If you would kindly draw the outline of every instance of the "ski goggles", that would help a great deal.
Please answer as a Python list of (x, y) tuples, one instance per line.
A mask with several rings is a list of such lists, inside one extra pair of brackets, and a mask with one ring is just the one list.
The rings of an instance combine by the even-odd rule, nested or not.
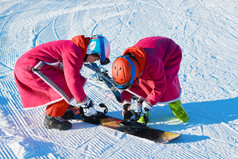
[(105, 52), (105, 48), (104, 39), (102, 38), (104, 38), (101, 34), (99, 35), (94, 35), (91, 41), (91, 42), (95, 41), (96, 43), (96, 45), (94, 49), (91, 53), (92, 54), (96, 53), (97, 54), (98, 54), (100, 58), (100, 62), (102, 65), (107, 64), (111, 61), (108, 59), (110, 58), (106, 57)]

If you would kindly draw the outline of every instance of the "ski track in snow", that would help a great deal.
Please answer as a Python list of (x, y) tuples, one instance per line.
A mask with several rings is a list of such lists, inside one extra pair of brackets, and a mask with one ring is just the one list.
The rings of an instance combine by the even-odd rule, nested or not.
[[(105, 1), (93, 0), (85, 1), (81, 0), (59, 1), (52, 0), (48, 1), (12, 0), (2, 0), (0, 4), (0, 109), (0, 158), (230, 158), (238, 158), (238, 116), (237, 112), (238, 94), (238, 38), (237, 34), (238, 26), (238, 2), (230, 0), (207, 1), (199, 0), (186, 1), (182, 0), (177, 1), (139, 0), (126, 1), (112, 0)], [(43, 127), (44, 112), (45, 107), (23, 110), (20, 98), (14, 79), (14, 65), (16, 61), (23, 53), (40, 44), (50, 41), (64, 39), (70, 39), (74, 36), (82, 34), (88, 36), (99, 34), (106, 36), (111, 44), (111, 62), (127, 48), (132, 46), (141, 38), (160, 35), (171, 38), (181, 46), (183, 53), (183, 57), (179, 74), (180, 82), (183, 89), (182, 98), (183, 104), (190, 117), (190, 122), (182, 123), (175, 118), (167, 105), (163, 106), (156, 105), (150, 112), (150, 121), (149, 126), (163, 130), (183, 134), (180, 138), (168, 144), (158, 144), (116, 131), (77, 121), (72, 121), (73, 125), (72, 129), (67, 131), (48, 130)], [(121, 104), (117, 102), (110, 90), (101, 82), (97, 81), (94, 73), (83, 67), (82, 74), (88, 78), (88, 82), (85, 88), (86, 93), (98, 104), (103, 102), (107, 104), (111, 116), (121, 118)], [(110, 75), (112, 62), (104, 68), (109, 70)]]

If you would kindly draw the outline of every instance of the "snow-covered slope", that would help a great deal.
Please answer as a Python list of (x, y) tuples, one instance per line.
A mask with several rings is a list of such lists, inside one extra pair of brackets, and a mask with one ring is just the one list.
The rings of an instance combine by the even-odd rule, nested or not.
[[(1, 0), (0, 5), (0, 119), (0, 158), (139, 158), (238, 158), (238, 54), (238, 0), (188, 0), (164, 0), (160, 1), (154, 0), (66, 0), (43, 0), (39, 1), (25, 0)], [(155, 128), (183, 134), (180, 138), (169, 144), (158, 144), (118, 132), (78, 121), (73, 121), (73, 129), (66, 131), (48, 130), (44, 128), (42, 124), (44, 117), (44, 107), (34, 109), (24, 110), (14, 81), (13, 71), (16, 60), (25, 52), (37, 45), (50, 41), (62, 39), (71, 39), (74, 35), (83, 35), (89, 36), (96, 34), (102, 34), (107, 37), (111, 45), (111, 62), (128, 47), (132, 46), (142, 38), (150, 36), (165, 36), (171, 38), (180, 45), (183, 51), (183, 58), (179, 75), (180, 81), (183, 89), (182, 98), (183, 104), (190, 117), (190, 121), (185, 124), (176, 119), (167, 105), (163, 106), (156, 105), (151, 111), (149, 125)], [(108, 106), (110, 115), (121, 118), (121, 105), (117, 102), (107, 87), (95, 81), (94, 73), (83, 67), (82, 73), (89, 79), (85, 88), (86, 92), (96, 103), (105, 102)], [(111, 64), (106, 67), (110, 72)]]

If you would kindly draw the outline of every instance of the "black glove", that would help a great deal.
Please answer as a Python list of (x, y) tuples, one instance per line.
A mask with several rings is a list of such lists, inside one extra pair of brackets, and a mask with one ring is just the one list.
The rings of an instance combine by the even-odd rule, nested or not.
[(125, 100), (122, 105), (124, 110), (127, 111), (128, 111), (131, 105), (131, 102), (127, 100)]
[(122, 116), (125, 117), (125, 114), (130, 110), (131, 102), (127, 100), (125, 100), (122, 105), (123, 107)]

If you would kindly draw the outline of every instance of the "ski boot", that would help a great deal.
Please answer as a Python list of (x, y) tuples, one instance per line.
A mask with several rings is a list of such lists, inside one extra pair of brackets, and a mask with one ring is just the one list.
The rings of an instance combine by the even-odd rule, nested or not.
[(44, 124), (45, 128), (50, 129), (66, 130), (70, 129), (72, 126), (72, 124), (71, 123), (67, 121), (63, 118), (59, 116), (60, 117), (53, 117), (49, 115), (46, 115), (44, 120)]
[(174, 115), (178, 118), (183, 122), (188, 122), (189, 120), (189, 119), (188, 115), (183, 107), (182, 108), (181, 101), (179, 100), (176, 101), (168, 104), (170, 107)]

